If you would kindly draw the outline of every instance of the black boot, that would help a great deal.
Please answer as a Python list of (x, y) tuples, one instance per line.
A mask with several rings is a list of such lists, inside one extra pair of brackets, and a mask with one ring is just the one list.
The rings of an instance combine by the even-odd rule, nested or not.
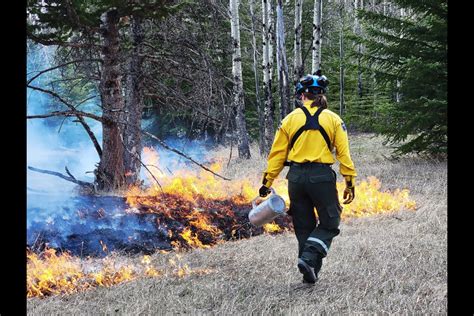
[(315, 260), (314, 261), (314, 273), (316, 277), (317, 280), (318, 278), (318, 274), (322, 266), (322, 257), (319, 255), (317, 255)]
[(312, 267), (306, 262), (303, 259), (299, 258), (298, 261), (298, 265), (297, 265), (299, 270), (303, 275), (303, 282), (306, 283), (314, 284), (316, 282), (317, 278)]

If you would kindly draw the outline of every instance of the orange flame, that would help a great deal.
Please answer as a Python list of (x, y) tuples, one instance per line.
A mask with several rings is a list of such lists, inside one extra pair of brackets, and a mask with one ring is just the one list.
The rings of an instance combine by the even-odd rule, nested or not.
[(189, 223), (197, 229), (203, 230), (217, 235), (218, 234), (222, 233), (222, 231), (213, 225), (209, 224), (209, 220), (205, 217), (197, 210), (193, 210), (192, 213), (185, 217), (191, 219)]
[[(224, 233), (210, 222), (209, 212), (202, 212), (199, 208), (199, 200), (203, 198), (215, 201), (231, 201), (251, 209), (250, 202), (257, 194), (258, 182), (245, 179), (239, 179), (231, 181), (223, 181), (206, 171), (196, 172), (182, 170), (175, 172), (173, 176), (168, 176), (158, 169), (159, 156), (153, 148), (144, 148), (143, 159), (155, 178), (159, 180), (163, 190), (151, 179), (152, 185), (146, 189), (135, 186), (129, 188), (126, 195), (127, 202), (130, 206), (129, 213), (138, 213), (144, 210), (154, 211), (158, 210), (167, 216), (171, 216), (168, 210), (172, 202), (179, 207), (183, 203), (187, 203), (184, 209), (191, 210), (184, 217), (189, 225), (179, 232), (168, 230), (168, 238), (179, 238), (170, 243), (176, 250), (186, 247), (197, 248), (208, 248), (213, 244), (206, 242), (205, 236), (219, 236)], [(48, 249), (41, 255), (28, 252), (28, 273), (27, 278), (28, 286), (27, 297), (41, 297), (53, 294), (65, 294), (81, 291), (98, 286), (108, 286), (142, 277), (157, 277), (170, 274), (163, 269), (158, 269), (153, 265), (149, 256), (143, 256), (140, 265), (121, 265), (113, 264), (112, 259), (105, 258), (94, 271), (87, 271), (86, 267), (91, 266), (88, 262), (64, 253), (57, 255), (53, 249)], [(399, 189), (392, 191), (381, 191), (381, 183), (376, 177), (370, 177), (357, 183), (355, 200), (350, 204), (344, 206), (342, 218), (367, 216), (404, 209), (411, 210), (416, 209), (416, 203), (410, 198), (408, 189)], [(192, 269), (178, 257), (169, 260), (169, 266), (172, 270), (171, 275), (181, 278), (194, 273), (202, 275), (213, 271), (205, 269)], [(283, 197), (288, 207), (289, 201), (286, 179), (277, 179), (273, 186), (279, 195)], [(274, 222), (262, 226), (266, 233), (279, 233), (286, 230)], [(220, 172), (223, 166), (217, 162), (210, 167), (215, 172)], [(339, 182), (337, 186), (341, 201), (345, 183)], [(180, 197), (180, 201), (173, 201), (172, 197), (165, 198), (166, 194)], [(103, 251), (107, 253), (107, 246), (100, 240)], [(237, 234), (235, 227), (230, 227), (233, 236)], [(168, 251), (159, 251), (165, 255)]]
[[(247, 179), (236, 179), (232, 181), (223, 181), (205, 170), (197, 171), (179, 170), (172, 176), (167, 176), (155, 174), (156, 178), (160, 180), (164, 193), (175, 194), (193, 202), (200, 196), (216, 200), (231, 200), (244, 204), (249, 203), (258, 194), (257, 190), (259, 186), (257, 180), (253, 182)], [(357, 217), (395, 211), (402, 209), (414, 210), (416, 206), (415, 202), (411, 200), (407, 189), (398, 189), (393, 192), (381, 191), (381, 183), (377, 178), (370, 176), (356, 185), (356, 197), (352, 203), (344, 206), (343, 217)], [(157, 186), (152, 186), (145, 190), (136, 187), (131, 187), (126, 194), (128, 203), (131, 207), (142, 206), (152, 206), (156, 201), (145, 197), (150, 196), (156, 196), (162, 193)], [(274, 181), (273, 187), (279, 195), (283, 197), (288, 207), (289, 201), (286, 180), (280, 178)], [(147, 147), (143, 158), (147, 165), (159, 162), (158, 153), (152, 148)], [(217, 173), (222, 170), (222, 163), (216, 162), (211, 165), (210, 169)], [(341, 181), (337, 183), (341, 203), (345, 184)]]
[[(149, 179), (152, 184), (149, 188), (143, 190), (133, 185), (128, 191), (126, 195), (128, 204), (133, 207), (140, 204), (143, 205), (143, 199), (138, 198), (141, 196), (155, 196), (163, 193), (178, 194), (182, 197), (188, 200), (193, 201), (200, 196), (215, 200), (221, 200), (232, 199), (236, 201), (243, 202), (249, 201), (254, 197), (255, 191), (255, 187), (251, 181), (244, 179), (236, 181), (223, 181), (207, 171), (203, 170), (199, 171), (179, 170), (175, 172), (172, 176), (167, 176), (162, 172), (155, 171), (149, 167), (150, 172), (160, 181), (163, 191), (158, 186), (155, 181), (148, 173)], [(158, 153), (152, 148), (145, 147), (143, 159), (144, 163), (148, 166), (156, 164), (159, 160)], [(222, 169), (222, 164), (218, 162), (215, 162), (208, 168), (218, 174)]]
[[(403, 210), (416, 210), (416, 202), (410, 198), (409, 189), (397, 189), (392, 192), (387, 190), (381, 192), (381, 182), (375, 176), (370, 176), (366, 179), (356, 183), (356, 198), (349, 204), (342, 204), (343, 200), (343, 192), (345, 188), (344, 180), (336, 184), (339, 195), (339, 199), (343, 207), (342, 218), (370, 216), (372, 215)], [(289, 199), (286, 180), (276, 179), (273, 186), (280, 196), (282, 196), (288, 207), (289, 203)]]
[(140, 278), (149, 277), (158, 277), (166, 275), (176, 276), (180, 278), (195, 274), (201, 275), (213, 272), (213, 270), (204, 268), (190, 268), (188, 264), (181, 262), (181, 257), (176, 254), (176, 259), (169, 259), (169, 265), (159, 269), (152, 265), (151, 256), (145, 255), (141, 260), (141, 265), (135, 264), (119, 265), (113, 258), (107, 257), (98, 262), (93, 262), (89, 259), (82, 259), (72, 256), (65, 252), (58, 255), (54, 249), (47, 248), (41, 256), (27, 251), (27, 297), (45, 297), (50, 295), (67, 294), (84, 291), (94, 287), (102, 286), (109, 287), (124, 282)]
[(27, 252), (27, 297), (32, 297), (37, 296), (41, 297), (52, 294), (68, 294), (88, 289), (92, 287), (101, 286), (109, 286), (136, 278), (136, 274), (131, 267), (127, 266), (115, 267), (105, 260), (103, 261), (103, 265), (98, 272), (85, 272), (80, 258), (74, 257), (65, 252), (57, 256), (55, 249), (46, 249), (41, 257), (35, 253)]

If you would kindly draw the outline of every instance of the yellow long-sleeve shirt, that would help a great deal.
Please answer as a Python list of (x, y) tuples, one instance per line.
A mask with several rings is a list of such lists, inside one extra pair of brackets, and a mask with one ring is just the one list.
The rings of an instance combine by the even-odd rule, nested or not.
[[(334, 158), (325, 141), (321, 133), (316, 130), (308, 130), (303, 132), (298, 138), (289, 152), (289, 145), (291, 140), (300, 127), (306, 124), (306, 117), (302, 109), (298, 108), (289, 114), (282, 120), (281, 124), (276, 133), (272, 147), (268, 157), (268, 166), (264, 176), (264, 183), (267, 187), (271, 186), (275, 178), (277, 178), (284, 166), (283, 163), (288, 160), (294, 162), (300, 163), (307, 162), (315, 162), (331, 164), (335, 162)], [(335, 113), (325, 108), (319, 116), (319, 123), (324, 129), (328, 135), (332, 145), (336, 150), (336, 157), (340, 164), (339, 172), (347, 179), (357, 176), (353, 161), (350, 156), (348, 136), (346, 128), (341, 118)], [(303, 105), (307, 108), (310, 114), (313, 116), (319, 107), (311, 107), (312, 100), (306, 100)]]

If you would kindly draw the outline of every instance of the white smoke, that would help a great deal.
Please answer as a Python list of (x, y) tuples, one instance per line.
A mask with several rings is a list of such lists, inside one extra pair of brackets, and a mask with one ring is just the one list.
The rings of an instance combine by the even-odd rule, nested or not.
[[(36, 172), (27, 169), (27, 217), (28, 245), (34, 244), (39, 235), (47, 234), (52, 247), (68, 247), (65, 242), (70, 235), (86, 235), (89, 231), (102, 230), (110, 230), (122, 240), (138, 232), (150, 232), (156, 229), (150, 223), (138, 220), (124, 213), (125, 202), (109, 198), (77, 197), (77, 185), (55, 176)], [(29, 119), (27, 123), (27, 165), (38, 168), (66, 174), (65, 167), (79, 180), (90, 182), (94, 181), (93, 171), (99, 161), (99, 157), (88, 135), (80, 123), (74, 122), (75, 118), (55, 118)], [(28, 53), (27, 68), (28, 78), (32, 78), (39, 71), (49, 68), (53, 65), (54, 47), (33, 47)], [(177, 155), (151, 143), (149, 139), (144, 139), (146, 146), (152, 146), (158, 151), (160, 158), (160, 169), (170, 176), (175, 170), (197, 168), (193, 164)], [(193, 141), (182, 138), (166, 139), (168, 144), (189, 155), (198, 161), (205, 162), (210, 143), (200, 141)], [(51, 103), (55, 101), (53, 97), (40, 91), (27, 88), (27, 115), (47, 114), (51, 109)], [(97, 222), (81, 219), (77, 214), (78, 208), (88, 208), (92, 211), (100, 207), (104, 208), (107, 217)], [(59, 78), (59, 72), (55, 70), (44, 74), (33, 81), (32, 86), (50, 89), (49, 82)], [(102, 128), (100, 122), (85, 118), (98, 140), (102, 145)], [(81, 110), (88, 112), (98, 110), (99, 100), (93, 99), (81, 105)], [(147, 182), (146, 171), (142, 167), (141, 178)], [(97, 240), (91, 242), (94, 247), (101, 247)], [(68, 110), (66, 106), (60, 110)]]
[[(27, 166), (58, 172), (66, 175), (65, 166), (78, 180), (93, 182), (93, 174), (85, 173), (95, 169), (95, 165), (100, 159), (83, 127), (72, 118), (60, 118), (56, 117), (42, 119), (28, 119), (27, 124)], [(55, 215), (58, 209), (58, 205), (67, 205), (69, 198), (75, 194), (74, 190), (77, 186), (73, 183), (54, 176), (35, 172), (27, 169), (27, 221), (28, 227), (32, 220), (44, 219)], [(29, 46), (27, 65), (27, 75), (28, 79), (33, 77), (40, 71), (51, 67), (55, 49), (53, 47)], [(50, 110), (54, 97), (39, 91), (27, 88), (27, 115), (47, 114)], [(49, 82), (58, 78), (58, 71), (52, 71), (43, 74), (32, 82), (31, 85), (49, 90)], [(101, 143), (101, 127), (99, 123), (92, 120), (86, 120), (98, 139)], [(84, 109), (98, 107), (92, 99), (88, 104), (81, 105)], [(64, 119), (63, 124), (51, 124), (53, 119), (60, 123)], [(68, 109), (65, 105), (63, 111)]]
[[(42, 169), (46, 169), (63, 173), (66, 166), (79, 179), (89, 182), (93, 179), (92, 175), (85, 173), (94, 169), (94, 165), (98, 162), (98, 156), (88, 136), (83, 128), (79, 123), (73, 122), (75, 118), (65, 118), (63, 123), (60, 127), (51, 125), (51, 120), (59, 121), (64, 119), (55, 117), (42, 119), (30, 119), (27, 123), (27, 165)], [(38, 173), (27, 170), (27, 186), (30, 191), (52, 194), (64, 194), (74, 189), (74, 184), (53, 176)], [(28, 78), (32, 78), (37, 72), (52, 67), (55, 47), (30, 46), (27, 67)], [(27, 115), (46, 114), (51, 107), (51, 103), (55, 101), (53, 97), (43, 92), (27, 88)], [(58, 78), (58, 70), (45, 73), (30, 83), (40, 88), (49, 89), (48, 83)], [(101, 127), (99, 123), (92, 120), (87, 121), (97, 138), (101, 139)], [(88, 108), (96, 106), (92, 101), (81, 107)], [(65, 105), (63, 110), (68, 110)]]

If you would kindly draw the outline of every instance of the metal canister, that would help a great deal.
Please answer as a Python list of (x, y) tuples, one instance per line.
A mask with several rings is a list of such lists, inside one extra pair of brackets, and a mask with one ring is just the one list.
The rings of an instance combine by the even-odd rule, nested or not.
[(278, 216), (281, 215), (286, 215), (285, 210), (286, 206), (283, 198), (277, 194), (273, 188), (271, 188), (271, 193), (268, 198), (258, 205), (256, 205), (256, 201), (261, 197), (256, 197), (252, 202), (253, 209), (249, 212), (248, 216), (249, 220), (253, 225), (257, 226), (261, 226), (265, 224), (270, 222)]

